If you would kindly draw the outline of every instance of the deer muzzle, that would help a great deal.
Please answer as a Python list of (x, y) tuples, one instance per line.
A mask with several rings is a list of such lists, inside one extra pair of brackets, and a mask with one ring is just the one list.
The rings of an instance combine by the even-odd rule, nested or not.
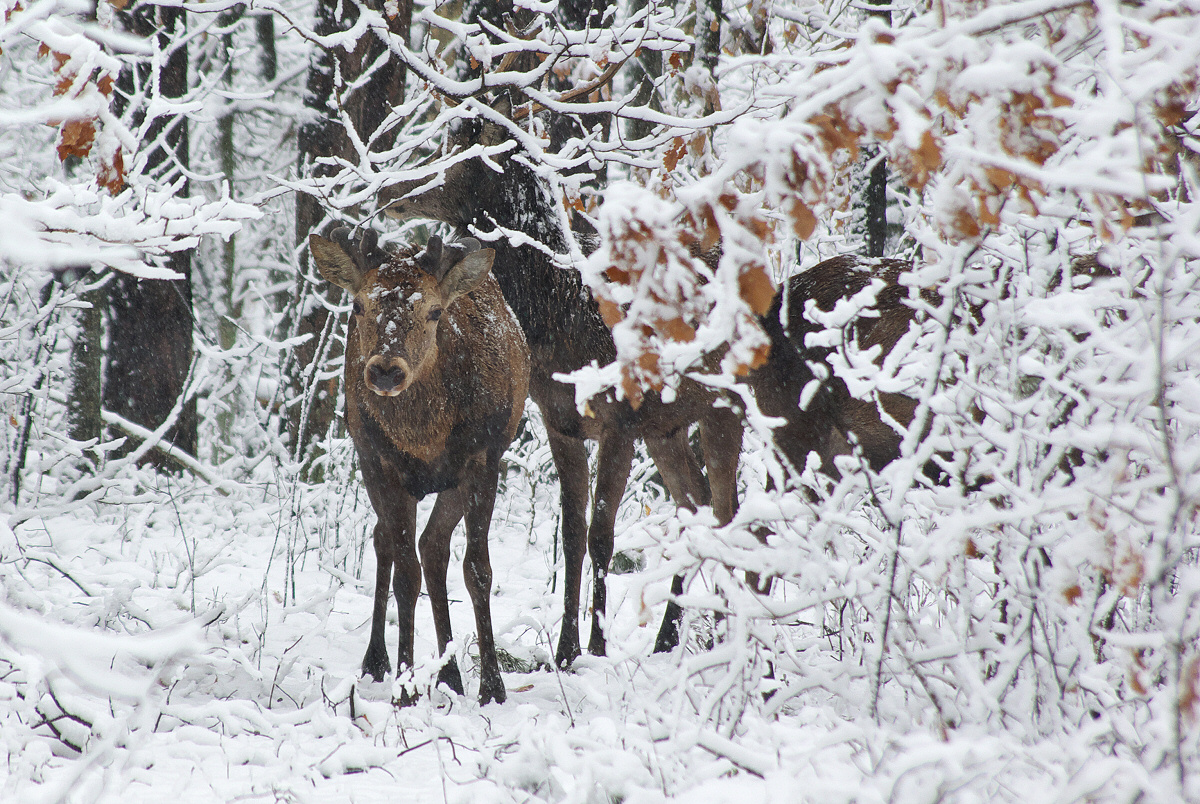
[(371, 390), (378, 395), (388, 397), (393, 397), (401, 393), (411, 385), (412, 379), (411, 371), (407, 361), (402, 358), (376, 355), (369, 359), (364, 370), (364, 381)]

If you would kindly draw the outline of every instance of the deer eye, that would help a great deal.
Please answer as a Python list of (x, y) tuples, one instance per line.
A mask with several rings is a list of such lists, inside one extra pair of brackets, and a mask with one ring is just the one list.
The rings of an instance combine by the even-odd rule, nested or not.
[(435, 308), (430, 310), (428, 314), (428, 321), (435, 322), (439, 320), (443, 312), (442, 308)]
[(360, 316), (364, 313), (364, 308), (362, 304), (358, 299), (354, 299), (352, 306), (352, 311), (355, 316)]

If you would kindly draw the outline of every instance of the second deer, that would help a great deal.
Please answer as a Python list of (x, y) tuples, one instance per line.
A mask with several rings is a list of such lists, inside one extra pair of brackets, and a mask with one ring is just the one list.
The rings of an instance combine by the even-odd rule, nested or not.
[[(578, 270), (559, 267), (546, 250), (565, 255), (571, 233), (563, 224), (545, 182), (518, 151), (486, 160), (475, 157), (454, 162), (437, 186), (423, 187), (422, 180), (393, 185), (380, 192), (379, 205), (391, 218), (427, 218), (452, 225), (460, 236), (476, 233), (497, 250), (494, 273), (523, 330), (532, 352), (531, 397), (541, 410), (561, 486), (562, 536), (565, 562), (564, 613), (555, 662), (566, 667), (580, 654), (578, 623), (583, 560), (590, 553), (593, 570), (593, 615), (589, 652), (605, 654), (606, 579), (614, 548), (615, 519), (631, 469), (635, 439), (642, 438), (676, 504), (691, 509), (711, 503), (718, 523), (729, 523), (736, 510), (736, 475), (743, 432), (739, 417), (717, 392), (685, 380), (671, 403), (650, 392), (638, 408), (604, 394), (591, 399), (582, 415), (575, 399), (575, 387), (556, 378), (592, 364), (607, 365), (617, 357), (613, 338)], [(450, 148), (460, 151), (474, 145), (500, 143), (506, 133), (493, 123), (465, 125)], [(670, 601), (654, 647), (665, 651), (677, 644), (680, 608)], [(589, 526), (586, 516), (590, 482), (586, 440), (598, 441), (597, 474)], [(708, 472), (707, 482), (688, 442), (689, 427), (698, 422), (702, 452)], [(672, 594), (682, 593), (682, 579), (674, 579)]]

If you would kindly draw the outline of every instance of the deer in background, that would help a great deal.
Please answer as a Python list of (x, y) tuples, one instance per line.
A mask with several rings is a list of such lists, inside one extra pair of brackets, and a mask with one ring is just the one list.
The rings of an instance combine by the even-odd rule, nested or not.
[[(346, 421), (359, 457), (365, 486), (378, 519), (373, 536), (377, 565), (371, 633), (362, 671), (380, 681), (390, 670), (384, 633), (389, 586), (393, 588), (399, 615), (398, 669), (414, 664), (414, 615), (423, 571), (432, 606), (440, 654), (452, 639), (446, 583), (451, 533), (465, 515), (467, 544), (463, 573), (475, 613), (480, 657), (480, 702), (502, 702), (507, 698), (496, 655), (490, 615), (491, 569), (487, 543), (502, 454), (513, 439), (523, 413), (529, 378), (529, 350), (490, 272), (495, 252), (470, 239), (448, 246), (434, 236), (421, 254), (388, 255), (376, 248), (373, 234), (354, 244), (344, 229), (334, 232), (332, 240), (310, 235), (310, 250), (324, 279), (345, 289), (354, 299), (345, 355)], [(420, 562), (415, 539), (417, 502), (431, 492), (439, 495), (419, 542)], [(439, 679), (461, 695), (465, 688), (453, 657), (439, 670)]]
[[(395, 219), (425, 218), (449, 224), (462, 236), (477, 234), (497, 250), (493, 272), (528, 341), (532, 358), (530, 394), (542, 413), (561, 486), (562, 534), (565, 567), (564, 614), (555, 658), (558, 666), (567, 667), (581, 653), (578, 622), (583, 560), (590, 553), (593, 569), (593, 617), (588, 650), (595, 655), (605, 654), (606, 577), (613, 552), (615, 517), (630, 474), (635, 440), (641, 437), (675, 503), (691, 510), (711, 504), (718, 523), (728, 524), (736, 510), (736, 474), (742, 438), (741, 419), (729, 402), (710, 389), (685, 379), (672, 402), (664, 402), (657, 393), (647, 393), (639, 408), (605, 394), (587, 401), (588, 416), (579, 412), (573, 386), (554, 378), (592, 364), (607, 365), (616, 358), (615, 342), (578, 270), (558, 266), (542, 247), (563, 255), (573, 234), (563, 227), (548, 187), (519, 152), (484, 160), (478, 157), (462, 160), (447, 168), (440, 186), (422, 189), (422, 180), (394, 185), (379, 193), (379, 207)], [(460, 151), (474, 143), (496, 144), (506, 135), (498, 125), (473, 121), (465, 123), (449, 148)], [(669, 650), (677, 644), (680, 609), (672, 598), (656, 640), (655, 651)], [(590, 487), (586, 440), (598, 442), (597, 475), (589, 525), (585, 519)], [(691, 424), (698, 423), (708, 483), (687, 441)], [(512, 242), (504, 230), (525, 234), (539, 245)], [(677, 577), (672, 584), (672, 595), (682, 594), (684, 581)]]
[[(748, 380), (761, 413), (786, 420), (772, 431), (776, 447), (796, 472), (804, 469), (809, 452), (815, 452), (821, 460), (821, 471), (835, 480), (841, 477), (833, 458), (852, 453), (855, 442), (872, 471), (878, 471), (898, 456), (903, 435), (884, 421), (875, 402), (852, 396), (845, 382), (834, 374), (826, 359), (834, 348), (806, 346), (805, 336), (825, 329), (804, 315), (806, 303), (811, 299), (822, 312), (830, 312), (837, 302), (853, 297), (878, 278), (884, 282), (866, 316), (860, 313), (853, 322), (850, 336), (861, 351), (879, 345), (885, 357), (914, 322), (915, 309), (906, 303), (908, 289), (897, 280), (911, 266), (895, 259), (866, 259), (847, 255), (826, 260), (792, 277), (777, 293), (771, 307), (759, 320), (771, 341), (771, 348), (765, 365), (751, 371)], [(900, 394), (879, 392), (878, 400), (887, 416), (906, 428), (913, 421), (918, 401)], [(799, 401), (807, 385), (818, 378), (814, 366), (823, 365), (825, 379), (803, 408)], [(786, 317), (782, 308), (786, 299)]]
[[(750, 373), (748, 380), (761, 413), (786, 420), (772, 431), (776, 447), (795, 471), (802, 471), (810, 451), (821, 457), (821, 472), (835, 480), (841, 476), (834, 463), (835, 456), (852, 454), (856, 443), (863, 459), (876, 473), (898, 456), (903, 435), (882, 419), (880, 408), (892, 420), (906, 429), (914, 418), (918, 401), (902, 394), (879, 392), (877, 402), (853, 397), (844, 381), (836, 376), (826, 360), (834, 348), (805, 345), (805, 336), (825, 329), (804, 315), (805, 306), (811, 299), (820, 311), (830, 312), (838, 302), (850, 298), (878, 279), (884, 283), (870, 307), (857, 314), (847, 335), (862, 351), (877, 345), (882, 349), (877, 363), (890, 353), (918, 315), (908, 300), (909, 289), (898, 281), (911, 265), (895, 259), (864, 259), (850, 254), (828, 259), (790, 278), (760, 322), (772, 343), (767, 362)], [(1102, 280), (1115, 274), (1095, 253), (1072, 258), (1070, 275)], [(806, 386), (816, 378), (816, 365), (826, 377), (803, 409), (798, 402)], [(943, 484), (952, 480), (934, 459), (924, 466), (925, 477)], [(1078, 448), (1065, 453), (1060, 469), (1068, 474), (1083, 458)], [(921, 290), (922, 301), (935, 308), (941, 301), (937, 291)], [(965, 489), (979, 489), (985, 477), (958, 477)], [(1052, 277), (1048, 290), (1056, 289), (1065, 278), (1061, 272)], [(983, 312), (973, 306), (965, 314), (977, 319)], [(1068, 401), (1063, 406), (1065, 416), (1074, 405)]]

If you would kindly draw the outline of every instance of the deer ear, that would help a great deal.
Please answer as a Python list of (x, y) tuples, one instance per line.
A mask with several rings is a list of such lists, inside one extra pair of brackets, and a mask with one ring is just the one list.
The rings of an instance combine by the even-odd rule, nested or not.
[(363, 285), (364, 277), (351, 255), (338, 243), (315, 234), (310, 234), (309, 241), (310, 249), (321, 276), (331, 283), (343, 288), (351, 293), (356, 293)]
[(427, 273), (440, 280), (445, 272), (444, 266), (443, 243), (440, 237), (436, 234), (430, 236), (425, 248), (416, 258), (417, 264)]
[(439, 284), (439, 289), (447, 305), (460, 296), (477, 288), (487, 276), (494, 260), (495, 254), (494, 249), (482, 249), (466, 253), (446, 274)]

